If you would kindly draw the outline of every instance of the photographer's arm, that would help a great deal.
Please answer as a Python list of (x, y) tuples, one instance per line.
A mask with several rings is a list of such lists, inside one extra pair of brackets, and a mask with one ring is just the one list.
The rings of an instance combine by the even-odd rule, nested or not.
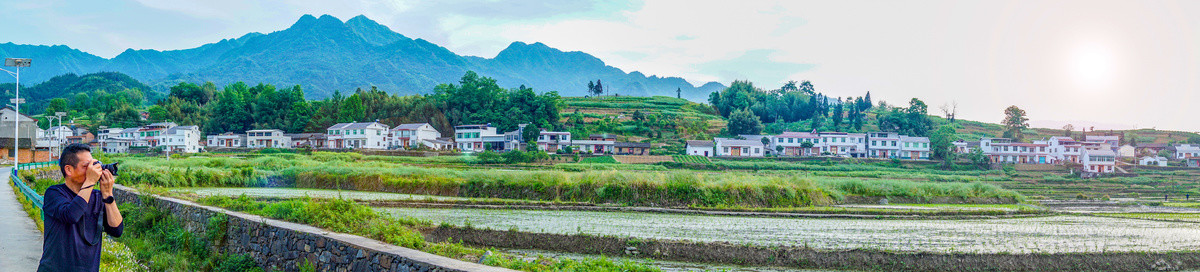
[[(105, 211), (104, 226), (105, 232), (114, 237), (120, 237), (123, 232), (123, 218), (114, 199), (113, 203), (105, 203), (104, 206)], [(115, 181), (115, 177), (111, 173), (106, 170), (102, 174), (99, 182), (99, 186), (102, 194), (102, 198), (106, 199), (113, 196), (113, 189)]]

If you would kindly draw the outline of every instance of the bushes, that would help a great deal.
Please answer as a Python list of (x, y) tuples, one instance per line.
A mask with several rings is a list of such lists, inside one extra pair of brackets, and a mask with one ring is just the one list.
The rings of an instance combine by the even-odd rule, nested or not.
[(599, 156), (597, 157), (589, 157), (583, 158), (579, 160), (579, 163), (590, 163), (597, 164), (602, 163), (615, 164), (619, 163), (611, 156)]
[[(123, 236), (117, 240), (127, 244), (139, 260), (147, 260), (150, 270), (157, 271), (263, 271), (247, 256), (232, 256), (222, 255), (212, 249), (213, 243), (223, 243), (214, 239), (225, 235), (214, 235), (198, 236), (183, 227), (181, 222), (168, 213), (152, 207), (137, 206), (123, 203), (120, 208), (124, 215), (126, 227)], [(223, 233), (225, 229), (208, 229), (210, 233), (216, 232)]]

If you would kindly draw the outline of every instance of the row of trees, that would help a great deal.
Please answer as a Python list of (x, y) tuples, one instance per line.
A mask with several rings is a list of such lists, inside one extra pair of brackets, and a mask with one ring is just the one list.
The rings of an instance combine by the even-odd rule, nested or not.
[(373, 87), (367, 90), (359, 89), (347, 96), (337, 92), (329, 98), (318, 100), (306, 100), (304, 92), (300, 86), (279, 89), (269, 84), (248, 85), (241, 82), (230, 84), (221, 89), (212, 83), (197, 84), (184, 82), (171, 87), (169, 96), (158, 101), (147, 109), (148, 117), (146, 121), (142, 121), (136, 108), (139, 98), (136, 89), (99, 99), (76, 99), (73, 106), (64, 100), (51, 101), (47, 113), (67, 109), (87, 109), (96, 111), (103, 121), (92, 123), (112, 127), (135, 127), (145, 123), (170, 121), (183, 125), (197, 125), (206, 133), (241, 132), (254, 129), (280, 129), (290, 133), (319, 132), (336, 123), (373, 121), (377, 120), (390, 125), (405, 123), (429, 123), (440, 131), (452, 131), (455, 125), (475, 123), (490, 123), (505, 131), (516, 129), (518, 125), (528, 123), (537, 128), (555, 129), (559, 127), (560, 98), (556, 92), (538, 94), (529, 88), (506, 89), (499, 87), (494, 79), (480, 76), (473, 72), (467, 72), (457, 84), (441, 84), (435, 88), (434, 93), (426, 95), (393, 95)]
[(807, 81), (800, 82), (790, 81), (776, 90), (761, 90), (748, 81), (735, 81), (726, 89), (710, 94), (709, 101), (718, 112), (729, 120), (728, 134), (756, 134), (764, 131), (779, 132), (773, 130), (795, 129), (795, 125), (780, 125), (807, 122), (808, 129), (842, 131), (855, 131), (862, 130), (866, 119), (866, 112), (873, 108), (869, 91), (865, 96), (842, 99), (828, 97), (816, 91), (811, 82)]

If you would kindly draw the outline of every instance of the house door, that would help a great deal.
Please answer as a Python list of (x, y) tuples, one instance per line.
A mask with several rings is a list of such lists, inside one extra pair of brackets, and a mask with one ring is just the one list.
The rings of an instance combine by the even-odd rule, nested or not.
[(1045, 164), (1046, 162), (1046, 158), (1044, 157), (1039, 157), (1039, 163), (1041, 164)]
[(741, 148), (734, 148), (733, 147), (731, 156), (741, 156)]

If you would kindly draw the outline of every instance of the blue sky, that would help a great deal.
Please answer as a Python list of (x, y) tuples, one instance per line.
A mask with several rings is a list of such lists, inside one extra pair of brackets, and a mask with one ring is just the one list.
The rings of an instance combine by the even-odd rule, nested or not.
[(103, 57), (113, 57), (128, 48), (161, 50), (190, 48), (251, 32), (272, 32), (288, 27), (303, 14), (331, 14), (344, 20), (362, 14), (406, 36), (428, 40), (462, 54), (492, 57), (512, 41), (541, 42), (562, 50), (588, 52), (619, 68), (651, 75), (681, 76), (695, 84), (748, 79), (765, 88), (775, 88), (787, 80), (811, 80), (818, 89), (833, 96), (858, 96), (870, 90), (875, 99), (901, 104), (913, 97), (924, 99), (934, 113), (943, 104), (958, 103), (959, 117), (999, 123), (1004, 108), (1014, 104), (1026, 110), (1037, 127), (1058, 127), (1066, 123), (1101, 128), (1157, 127), (1165, 129), (1200, 130), (1200, 123), (1188, 117), (1200, 114), (1200, 40), (1200, 1), (644, 1), (414, 1), (350, 0), (342, 1), (126, 0), (104, 1), (0, 1), (2, 42), (29, 44), (64, 44)]

